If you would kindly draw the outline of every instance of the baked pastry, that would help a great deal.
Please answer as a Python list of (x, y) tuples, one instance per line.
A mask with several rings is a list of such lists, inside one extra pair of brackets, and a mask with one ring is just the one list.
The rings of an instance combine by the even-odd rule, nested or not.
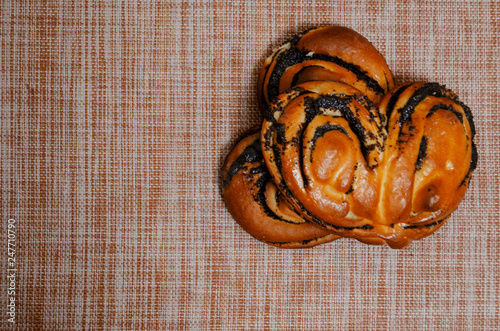
[(393, 248), (402, 248), (412, 241), (429, 235), (442, 226), (462, 200), (477, 162), (477, 154), (474, 142), (475, 132), (471, 110), (451, 91), (436, 83), (414, 83), (395, 87), (394, 78), (384, 59), (369, 41), (351, 29), (335, 26), (310, 29), (297, 35), (276, 50), (265, 61), (258, 78), (258, 100), (263, 120), (262, 125), (243, 136), (229, 154), (223, 166), (223, 195), (227, 208), (238, 223), (250, 234), (263, 242), (285, 248), (310, 247), (344, 237), (353, 238), (368, 244), (387, 244)]
[(272, 100), (287, 89), (305, 82), (323, 80), (344, 82), (358, 89), (373, 102), (377, 104), (381, 99), (395, 84), (393, 76), (384, 58), (368, 40), (353, 30), (345, 27), (335, 26), (314, 28), (297, 35), (275, 50), (271, 56), (266, 59), (259, 75), (258, 84), (258, 97), (260, 110), (264, 113)]
[(227, 157), (222, 169), (223, 197), (229, 211), (235, 220), (251, 235), (257, 239), (269, 244), (285, 248), (301, 248), (310, 247), (337, 239), (338, 236), (308, 223), (297, 214), (291, 207), (280, 191), (278, 191), (271, 178), (263, 159), (260, 141), (260, 126), (246, 133), (237, 143)]
[(412, 241), (429, 235), (442, 225), (463, 198), (472, 172), (476, 166), (477, 156), (474, 143), (474, 127), (470, 110), (457, 97), (453, 92), (436, 83), (413, 83), (396, 88), (384, 97), (378, 108), (360, 91), (349, 85), (340, 82), (314, 81), (299, 85), (278, 96), (265, 114), (261, 135), (263, 155), (272, 178), (283, 195), (304, 219), (342, 237), (351, 237), (370, 244), (388, 244), (394, 248), (400, 248)]

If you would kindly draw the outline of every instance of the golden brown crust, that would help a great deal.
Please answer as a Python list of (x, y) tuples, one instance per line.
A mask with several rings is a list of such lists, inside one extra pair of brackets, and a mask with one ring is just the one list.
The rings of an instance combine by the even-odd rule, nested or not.
[(264, 121), (261, 134), (263, 154), (270, 173), (282, 192), (305, 219), (339, 235), (374, 244), (386, 243), (395, 248), (403, 247), (413, 240), (429, 235), (442, 225), (464, 196), (470, 176), (475, 167), (474, 131), (470, 111), (452, 92), (435, 83), (416, 83), (394, 89), (382, 101), (378, 109), (374, 109), (369, 102), (364, 102), (362, 93), (350, 86), (337, 82), (309, 82), (298, 86), (278, 97), (272, 105)]
[(228, 156), (222, 170), (223, 174), (223, 197), (229, 211), (242, 228), (255, 238), (269, 244), (285, 248), (302, 248), (315, 246), (319, 244), (329, 242), (339, 237), (308, 223), (297, 214), (275, 186), (265, 166), (260, 147), (259, 132), (254, 130), (245, 135), (235, 146)]
[[(470, 109), (451, 91), (436, 83), (415, 83), (397, 87), (385, 60), (368, 40), (349, 28), (328, 25), (300, 33), (278, 48), (265, 60), (258, 77), (258, 103), (264, 118), (259, 139), (253, 133), (246, 136), (229, 155), (224, 168), (224, 198), (230, 212), (241, 226), (259, 240), (278, 246), (293, 248), (312, 246), (347, 236), (372, 245), (388, 244), (391, 248), (400, 248), (431, 234), (444, 224), (463, 198), (477, 161), (474, 139), (475, 130)], [(247, 153), (250, 146), (259, 152)]]
[(358, 66), (372, 78), (387, 92), (394, 87), (394, 79), (390, 70), (384, 58), (370, 42), (366, 38), (355, 31), (346, 27), (334, 26), (331, 26), (313, 30), (308, 33), (297, 43), (296, 47), (303, 52), (314, 52), (340, 58), (347, 63), (351, 63)]
[(271, 56), (265, 61), (259, 75), (258, 84), (258, 92), (259, 106), (263, 114), (268, 109), (269, 105), (277, 95), (294, 86), (309, 81), (327, 80), (344, 82), (358, 89), (376, 104), (395, 84), (394, 78), (384, 58), (368, 40), (352, 29), (336, 26), (327, 26), (311, 29), (299, 34), (275, 50)]

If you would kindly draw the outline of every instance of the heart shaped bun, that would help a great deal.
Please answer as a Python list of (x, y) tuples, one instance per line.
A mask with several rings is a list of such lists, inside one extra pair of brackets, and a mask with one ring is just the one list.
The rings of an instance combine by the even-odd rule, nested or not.
[(337, 26), (314, 28), (300, 33), (278, 48), (265, 61), (258, 78), (258, 101), (263, 120), (261, 126), (243, 136), (229, 154), (223, 167), (223, 195), (228, 209), (237, 222), (254, 237), (269, 244), (290, 248), (310, 247), (342, 237), (353, 238), (368, 244), (387, 244), (393, 248), (400, 248), (431, 234), (442, 226), (463, 199), (477, 162), (477, 154), (474, 142), (475, 132), (471, 110), (451, 91), (438, 83), (414, 83), (397, 86), (384, 58), (368, 40), (351, 29)]

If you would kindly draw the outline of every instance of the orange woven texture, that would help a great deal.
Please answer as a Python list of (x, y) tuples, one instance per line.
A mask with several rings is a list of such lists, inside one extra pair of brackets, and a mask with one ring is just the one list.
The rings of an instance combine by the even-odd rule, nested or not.
[[(8, 219), (17, 220), (16, 326), (20, 329), (114, 329), (118, 330), (159, 329), (291, 330), (380, 329), (465, 329), (494, 330), (500, 328), (500, 255), (498, 222), (500, 214), (500, 60), (499, 1), (401, 1), (188, 1), (15, 1), (2, 1), (0, 13), (1, 191), (1, 247), (6, 247)], [(287, 38), (311, 26), (339, 24), (358, 31), (373, 43), (384, 56), (399, 82), (434, 81), (447, 85), (473, 110), (479, 162), (464, 200), (445, 226), (434, 234), (401, 250), (361, 244), (353, 240), (343, 239), (308, 250), (283, 250), (262, 244), (243, 231), (228, 214), (220, 194), (219, 169), (237, 136), (260, 121), (256, 93), (257, 74), (264, 59)], [(7, 320), (7, 248), (1, 248), (1, 329), (13, 327)]]

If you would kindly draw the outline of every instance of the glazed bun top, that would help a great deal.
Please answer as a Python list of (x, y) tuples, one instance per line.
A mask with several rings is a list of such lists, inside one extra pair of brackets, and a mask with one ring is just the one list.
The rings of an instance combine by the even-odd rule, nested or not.
[(259, 105), (261, 112), (265, 113), (273, 99), (291, 87), (310, 81), (339, 81), (355, 87), (367, 96), (376, 105), (381, 99), (395, 84), (394, 78), (384, 58), (367, 39), (352, 29), (338, 26), (328, 26), (308, 30), (295, 36), (280, 47), (276, 49), (270, 57), (266, 59), (259, 75), (258, 86)]

